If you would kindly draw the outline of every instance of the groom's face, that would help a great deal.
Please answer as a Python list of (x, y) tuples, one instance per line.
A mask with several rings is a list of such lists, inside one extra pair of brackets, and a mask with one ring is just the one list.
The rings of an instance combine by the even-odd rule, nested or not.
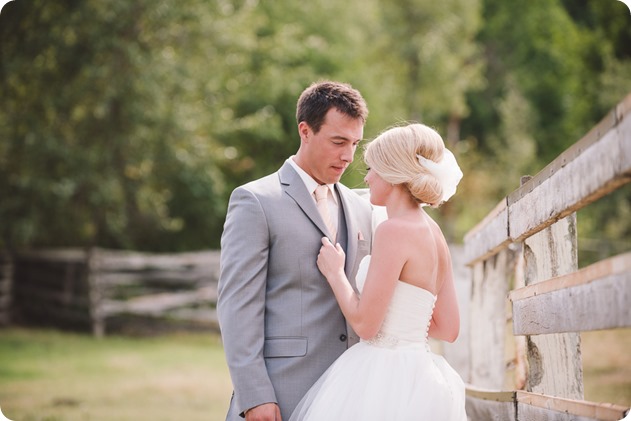
[(304, 122), (299, 123), (299, 131), (301, 135), (301, 147), (304, 153), (301, 167), (320, 184), (330, 184), (338, 182), (346, 169), (353, 160), (356, 149), (363, 136), (363, 121), (359, 119), (354, 119), (333, 108), (328, 111), (320, 130), (316, 133)]

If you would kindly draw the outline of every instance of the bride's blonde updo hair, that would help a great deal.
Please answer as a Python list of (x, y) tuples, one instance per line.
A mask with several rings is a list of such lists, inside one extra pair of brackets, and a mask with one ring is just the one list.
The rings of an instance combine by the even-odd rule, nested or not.
[(418, 155), (432, 161), (438, 162), (442, 159), (445, 147), (443, 140), (439, 134), (431, 128), (422, 124), (414, 123), (409, 125), (393, 127), (383, 132), (367, 146), (364, 156), (365, 163), (385, 181), (392, 184), (404, 184), (414, 199), (419, 203), (437, 207), (442, 203), (443, 190), (438, 180), (424, 167), (419, 162)]

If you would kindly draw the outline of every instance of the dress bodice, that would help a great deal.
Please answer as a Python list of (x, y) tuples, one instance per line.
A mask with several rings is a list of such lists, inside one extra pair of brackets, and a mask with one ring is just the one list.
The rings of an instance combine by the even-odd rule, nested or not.
[[(379, 346), (392, 347), (416, 343), (427, 344), (428, 331), (436, 299), (436, 296), (427, 290), (401, 281), (397, 281), (392, 299), (380, 330), (375, 337), (365, 342)], [(365, 256), (361, 262), (357, 272), (356, 283), (360, 294), (363, 289), (371, 256)]]
[[(465, 387), (461, 378), (442, 356), (432, 353), (427, 340), (427, 327), (431, 319), (436, 298), (432, 293), (424, 289), (399, 281), (394, 288), (394, 294), (379, 332), (374, 338), (362, 341), (346, 350), (327, 370), (313, 386), (297, 406), (290, 421), (360, 420), (365, 421), (408, 420), (467, 421), (465, 406)], [(361, 261), (356, 279), (358, 290), (363, 291), (370, 259), (366, 257)]]

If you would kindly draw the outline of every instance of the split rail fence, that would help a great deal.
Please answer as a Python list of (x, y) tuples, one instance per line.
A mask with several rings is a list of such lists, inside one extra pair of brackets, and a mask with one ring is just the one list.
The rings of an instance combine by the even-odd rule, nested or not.
[[(475, 227), (464, 237), (465, 262), (471, 271), (471, 299), (469, 303), (469, 328), (467, 412), (471, 420), (574, 420), (620, 420), (628, 413), (629, 407), (584, 401), (580, 338), (580, 332), (631, 327), (631, 251), (605, 259), (578, 270), (577, 212), (593, 202), (600, 200), (631, 181), (631, 93), (586, 135), (533, 177), (522, 178), (522, 186), (506, 197)], [(507, 369), (505, 357), (507, 339), (515, 345), (514, 390), (504, 390)], [(507, 332), (507, 321), (512, 323), (512, 335)]]
[[(3, 314), (3, 301), (11, 299), (11, 317), (14, 322), (39, 325), (47, 325), (91, 332), (97, 336), (102, 336), (108, 331), (126, 331), (132, 333), (148, 333), (176, 328), (196, 329), (218, 329), (216, 313), (217, 285), (219, 274), (219, 251), (207, 251), (173, 254), (155, 254), (106, 250), (97, 248), (87, 251), (78, 249), (22, 252), (7, 260), (4, 266), (0, 255), (0, 318)], [(8, 278), (7, 287), (3, 288), (2, 275), (3, 266)], [(3, 289), (12, 289), (5, 299)]]

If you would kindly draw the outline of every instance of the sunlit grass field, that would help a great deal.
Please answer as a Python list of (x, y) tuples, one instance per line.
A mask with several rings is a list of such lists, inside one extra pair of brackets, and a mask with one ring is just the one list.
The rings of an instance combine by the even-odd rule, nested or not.
[[(224, 419), (232, 389), (219, 336), (212, 333), (179, 333), (148, 337), (109, 336), (102, 339), (96, 339), (86, 334), (77, 334), (47, 330), (11, 328), (0, 330), (0, 406), (5, 416), (14, 421), (89, 421), (164, 420), (211, 421)], [(582, 347), (586, 400), (630, 406), (631, 400), (631, 328), (591, 333), (582, 335)]]
[(585, 332), (581, 333), (581, 349), (583, 364), (584, 390), (585, 398), (591, 401), (613, 403), (626, 407), (631, 406), (631, 328)]
[(31, 330), (10, 328), (0, 330), (0, 406), (5, 416), (15, 421), (40, 421), (183, 420), (224, 420), (231, 393), (231, 385), (219, 337), (215, 334), (173, 334), (149, 338), (137, 338), (110, 336), (100, 340), (87, 335), (56, 332), (51, 330)]

